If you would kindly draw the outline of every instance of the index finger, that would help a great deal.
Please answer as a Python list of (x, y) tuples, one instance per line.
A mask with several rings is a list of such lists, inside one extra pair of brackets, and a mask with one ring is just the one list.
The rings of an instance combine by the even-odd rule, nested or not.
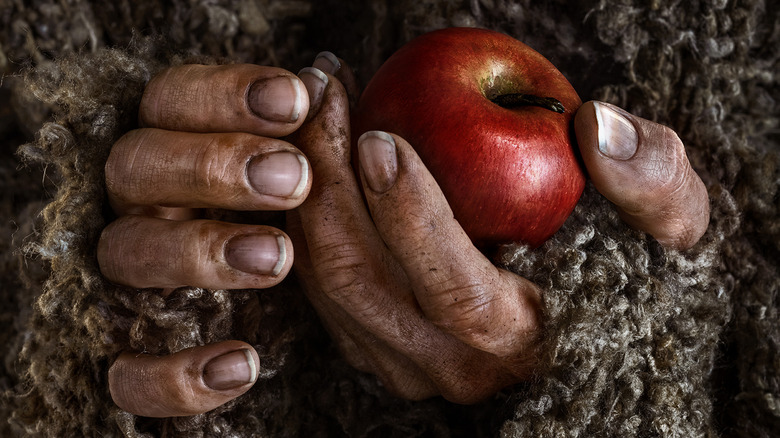
[(384, 242), (403, 268), (414, 289), (416, 298), (426, 316), (437, 325), (472, 347), (503, 357), (522, 353), (531, 342), (539, 326), (540, 290), (535, 284), (510, 272), (496, 268), (472, 243), (456, 219), (437, 183), (409, 144), (403, 138), (380, 131), (371, 131), (362, 135), (358, 141), (359, 162), (367, 202), (374, 222)]
[(292, 133), (303, 123), (309, 108), (309, 98), (305, 87), (299, 78), (283, 69), (245, 64), (230, 65), (185, 65), (168, 68), (153, 78), (147, 85), (143, 95), (139, 111), (141, 125), (177, 131), (200, 132), (245, 132), (268, 137), (280, 137)]

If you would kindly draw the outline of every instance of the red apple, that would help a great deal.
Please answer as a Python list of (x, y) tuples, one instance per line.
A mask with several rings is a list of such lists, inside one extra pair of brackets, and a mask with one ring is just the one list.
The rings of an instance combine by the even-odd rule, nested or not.
[(536, 247), (557, 231), (574, 208), (584, 188), (585, 178), (574, 151), (571, 121), (581, 101), (573, 88), (561, 73), (539, 53), (509, 36), (488, 30), (469, 28), (450, 28), (429, 33), (415, 39), (393, 54), (380, 68), (364, 90), (353, 118), (354, 131), (359, 134), (368, 130), (382, 130), (398, 134), (410, 142), (441, 187), (457, 219), (475, 244), (482, 248), (502, 243), (521, 241)]

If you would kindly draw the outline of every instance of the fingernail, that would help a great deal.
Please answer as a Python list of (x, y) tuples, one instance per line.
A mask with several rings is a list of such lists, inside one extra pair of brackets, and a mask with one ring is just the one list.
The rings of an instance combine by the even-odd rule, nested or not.
[(368, 131), (359, 138), (358, 143), (359, 162), (369, 186), (374, 192), (383, 193), (390, 189), (394, 184), (397, 176), (398, 170), (396, 147), (393, 137), (382, 131)]
[(247, 178), (254, 189), (260, 193), (277, 197), (294, 198), (300, 197), (307, 186), (309, 175), (307, 161), (302, 155), (290, 152), (276, 152), (255, 157), (247, 164)]
[(239, 387), (249, 383), (254, 383), (257, 376), (257, 367), (251, 352), (247, 349), (240, 349), (217, 357), (208, 362), (204, 368), (203, 375), (203, 379), (207, 386), (215, 390), (227, 390)]
[(279, 76), (271, 78), (260, 80), (252, 84), (249, 91), (248, 100), (249, 106), (254, 113), (265, 120), (279, 122), (294, 122), (298, 120), (303, 104), (303, 96), (298, 78), (286, 76)]
[(247, 273), (263, 275), (278, 275), (284, 266), (286, 259), (286, 251), (285, 240), (282, 235), (262, 234), (251, 234), (236, 236), (228, 242), (224, 251), (226, 261), (231, 267)]
[(311, 67), (306, 67), (301, 70), (298, 75), (308, 91), (310, 102), (310, 113), (316, 113), (322, 100), (325, 89), (328, 83), (328, 79), (327, 75), (317, 68)]
[(325, 73), (334, 74), (342, 67), (337, 57), (331, 52), (327, 51), (323, 51), (318, 54), (315, 58), (314, 62), (312, 66), (320, 70)]
[(613, 159), (622, 160), (627, 160), (634, 156), (637, 150), (638, 142), (638, 135), (635, 127), (629, 119), (611, 106), (594, 102), (595, 113), (597, 117), (599, 149), (605, 155)]

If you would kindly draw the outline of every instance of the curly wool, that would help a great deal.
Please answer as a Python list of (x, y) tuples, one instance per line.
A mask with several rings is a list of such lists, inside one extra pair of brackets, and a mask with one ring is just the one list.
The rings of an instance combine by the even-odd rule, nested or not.
[[(502, 0), (369, 2), (231, 1), (141, 3), (136, 11), (110, 2), (74, 2), (72, 6), (41, 0), (36, 9), (14, 9), (3, 16), (1, 60), (30, 59), (35, 66), (26, 85), (11, 80), (18, 120), (33, 129), (51, 108), (54, 121), (40, 128), (35, 141), (19, 150), (26, 160), (46, 163), (48, 175), (55, 174), (54, 198), (43, 211), (37, 237), (27, 245), (28, 252), (46, 263), (48, 277), (28, 321), (17, 319), (19, 341), (9, 343), (9, 352), (23, 344), (20, 364), (5, 365), (8, 382), (20, 382), (7, 405), (14, 432), (39, 435), (212, 436), (489, 436), (500, 431), (503, 436), (769, 436), (780, 427), (780, 322), (778, 318), (778, 174), (777, 140), (779, 89), (776, 74), (778, 59), (777, 13), (762, 1), (634, 2), (542, 2)], [(351, 62), (364, 81), (397, 46), (425, 30), (452, 25), (478, 25), (502, 30), (530, 44), (557, 64), (585, 98), (602, 99), (674, 127), (685, 142), (690, 159), (710, 190), (713, 222), (701, 243), (686, 253), (664, 250), (651, 238), (625, 227), (605, 200), (589, 187), (574, 213), (554, 239), (535, 251), (517, 246), (504, 247), (499, 262), (544, 287), (544, 364), (534, 381), (505, 391), (486, 404), (465, 408), (441, 401), (407, 402), (389, 397), (371, 376), (356, 373), (340, 360), (292, 280), (276, 290), (235, 292), (180, 289), (164, 299), (154, 290), (135, 291), (109, 284), (100, 276), (93, 253), (99, 233), (111, 217), (105, 204), (102, 166), (113, 141), (133, 126), (144, 83), (163, 66), (193, 61), (233, 60), (300, 68), (320, 49), (330, 49)], [(160, 354), (222, 339), (242, 339), (257, 347), (266, 369), (250, 393), (208, 414), (178, 419), (142, 419), (121, 411), (110, 403), (105, 376), (112, 359), (123, 348)], [(143, 29), (156, 37), (135, 36), (131, 29)], [(20, 262), (11, 257), (4, 279)], [(31, 92), (46, 106), (29, 104)]]

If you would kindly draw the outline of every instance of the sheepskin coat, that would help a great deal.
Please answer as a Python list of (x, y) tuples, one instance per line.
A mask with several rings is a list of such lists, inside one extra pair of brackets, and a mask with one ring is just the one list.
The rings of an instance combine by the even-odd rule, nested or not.
[[(174, 0), (165, 2), (97, 0), (0, 0), (0, 236), (0, 350), (1, 436), (167, 436), (374, 437), (771, 437), (780, 434), (779, 205), (780, 5), (774, 0), (364, 0)], [(693, 249), (681, 252), (664, 249), (653, 239), (622, 224), (611, 205), (590, 186), (560, 232), (537, 250), (514, 244), (503, 248), (495, 261), (542, 286), (544, 327), (541, 366), (532, 380), (506, 389), (479, 406), (459, 406), (437, 398), (413, 403), (389, 396), (373, 376), (356, 372), (343, 362), (292, 277), (269, 291), (226, 291), (183, 288), (164, 298), (155, 290), (133, 290), (107, 283), (96, 266), (95, 247), (102, 228), (114, 218), (106, 201), (103, 167), (113, 141), (137, 125), (137, 108), (144, 85), (158, 70), (175, 64), (248, 62), (299, 70), (321, 50), (331, 50), (349, 62), (364, 83), (393, 50), (418, 34), (446, 26), (476, 26), (497, 29), (518, 38), (548, 57), (570, 80), (582, 98), (607, 101), (676, 129), (708, 190), (712, 208), (709, 230)], [(162, 354), (225, 339), (241, 339), (255, 346), (262, 360), (261, 378), (247, 394), (210, 413), (177, 419), (146, 419), (122, 411), (112, 403), (107, 387), (107, 369), (120, 350)]]

